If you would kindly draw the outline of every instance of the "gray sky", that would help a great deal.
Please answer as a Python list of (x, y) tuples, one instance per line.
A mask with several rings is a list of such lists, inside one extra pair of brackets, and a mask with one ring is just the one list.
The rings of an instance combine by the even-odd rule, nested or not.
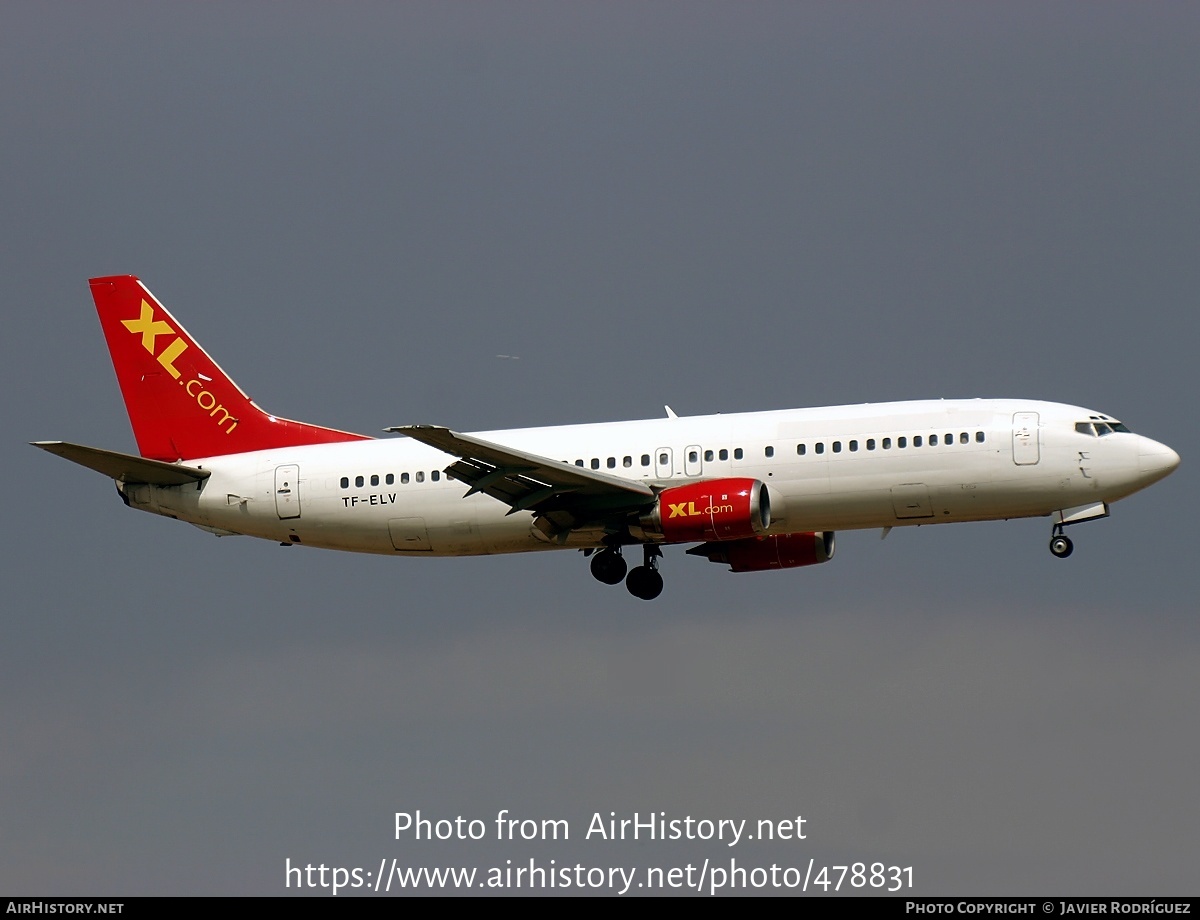
[[(861, 861), (913, 866), (917, 894), (1194, 894), (1200, 820), (1194, 508), (1200, 219), (1200, 8), (1186, 4), (67, 4), (7, 3), (0, 35), (0, 269), (7, 285), (0, 379), (6, 395), (5, 667), (0, 674), (0, 891), (10, 894), (284, 894), (284, 862), (376, 867), (385, 856), (415, 865), (503, 865), (505, 860), (662, 867), (734, 857), (744, 866)], [(577, 553), (460, 560), (365, 558), (223, 538), (124, 508), (105, 480), (24, 445), (54, 437), (125, 451), (135, 447), (85, 282), (91, 275), (136, 272), (260, 405), (285, 416), (371, 433), (389, 425), (429, 421), (467, 430), (683, 414), (943, 396), (1025, 396), (1092, 406), (1175, 448), (1185, 460), (1177, 474), (1077, 531), (1070, 561), (1050, 557), (1046, 520), (840, 534), (837, 559), (813, 570), (740, 576), (668, 549), (665, 594), (651, 605), (593, 581)], [(701, 818), (807, 818), (807, 841), (737, 846), (581, 841), (589, 816), (610, 811)], [(517, 816), (571, 820), (568, 844), (395, 841), (393, 812), (491, 819), (504, 807)]]

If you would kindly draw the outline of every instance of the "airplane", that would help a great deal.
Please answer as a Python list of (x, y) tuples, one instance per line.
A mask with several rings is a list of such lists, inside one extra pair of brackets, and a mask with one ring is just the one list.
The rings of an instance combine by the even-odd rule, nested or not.
[[(565, 549), (582, 549), (597, 581), (625, 585), (634, 597), (651, 601), (664, 590), (659, 565), (664, 545), (694, 544), (685, 552), (745, 573), (823, 564), (833, 558), (838, 530), (895, 527), (1046, 516), (1052, 520), (1050, 552), (1063, 559), (1074, 549), (1065, 527), (1109, 516), (1111, 504), (1168, 476), (1181, 462), (1176, 452), (1098, 411), (1051, 402), (1019, 399), (939, 399), (686, 417), (666, 408), (666, 418), (464, 434), (435, 425), (406, 425), (383, 430), (401, 437), (377, 438), (277, 417), (261, 410), (220, 368), (135, 275), (91, 278), (91, 290), (138, 447), (139, 456), (61, 441), (38, 441), (32, 445), (110, 477), (127, 507), (188, 522), (216, 536), (249, 535), (291, 545), (412, 557), (455, 556)], [(642, 564), (629, 568), (622, 552), (641, 547)]]

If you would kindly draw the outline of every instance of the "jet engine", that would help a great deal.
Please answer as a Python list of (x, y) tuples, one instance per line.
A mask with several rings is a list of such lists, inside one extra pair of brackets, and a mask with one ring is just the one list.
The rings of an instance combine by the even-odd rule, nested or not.
[(728, 564), (732, 572), (748, 572), (790, 568), (824, 563), (833, 557), (835, 550), (835, 533), (830, 531), (786, 534), (719, 542), (707, 542), (687, 550), (688, 554), (703, 556), (711, 562)]
[(758, 480), (749, 478), (728, 478), (698, 482), (667, 489), (660, 493), (654, 506), (639, 517), (638, 523), (646, 539), (669, 543), (681, 543), (701, 541), (729, 541), (765, 535), (771, 522), (769, 493), (765, 484)]

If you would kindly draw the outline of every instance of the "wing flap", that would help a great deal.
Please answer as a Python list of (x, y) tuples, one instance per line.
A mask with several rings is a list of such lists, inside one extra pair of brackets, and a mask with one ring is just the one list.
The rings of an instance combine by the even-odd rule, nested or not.
[(60, 441), (30, 442), (34, 446), (124, 483), (143, 483), (162, 486), (180, 485), (204, 480), (211, 475), (212, 471), (169, 463), (102, 449)]

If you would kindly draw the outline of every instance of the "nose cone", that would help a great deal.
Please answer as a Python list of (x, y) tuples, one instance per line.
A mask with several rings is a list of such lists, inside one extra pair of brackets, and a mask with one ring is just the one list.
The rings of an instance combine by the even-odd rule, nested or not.
[(1139, 447), (1139, 472), (1148, 484), (1160, 480), (1176, 469), (1180, 462), (1180, 457), (1175, 451), (1165, 445), (1146, 438), (1142, 438)]

